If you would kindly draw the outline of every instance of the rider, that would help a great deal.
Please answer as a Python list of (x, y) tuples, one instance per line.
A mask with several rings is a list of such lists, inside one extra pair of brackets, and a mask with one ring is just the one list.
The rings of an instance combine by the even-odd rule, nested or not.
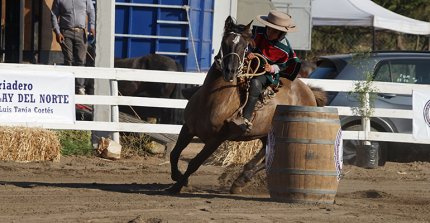
[(263, 15), (257, 16), (256, 19), (261, 23), (265, 25), (265, 27), (256, 27), (254, 34), (255, 48), (247, 56), (248, 60), (255, 58), (255, 53), (261, 54), (266, 59), (268, 63), (264, 64), (264, 69), (266, 73), (262, 75), (251, 78), (248, 100), (243, 110), (243, 117), (239, 117), (239, 121), (235, 121), (243, 131), (250, 131), (252, 128), (251, 118), (256, 104), (260, 95), (265, 88), (270, 85), (276, 86), (279, 85), (279, 80), (280, 76), (285, 77), (290, 80), (293, 81), (299, 72), (301, 63), (297, 57), (286, 37), (287, 32), (293, 32), (297, 30), (290, 15), (272, 9), (267, 16)]

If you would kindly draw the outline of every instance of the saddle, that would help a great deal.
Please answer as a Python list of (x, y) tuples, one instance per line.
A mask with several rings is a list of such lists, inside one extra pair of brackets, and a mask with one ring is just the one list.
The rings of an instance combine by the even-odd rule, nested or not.
[[(259, 99), (255, 107), (254, 111), (256, 111), (260, 109), (270, 102), (276, 95), (276, 94), (282, 86), (282, 82), (280, 81), (281, 82), (277, 85), (270, 85), (265, 88), (262, 92), (259, 97)], [(242, 78), (240, 77), (238, 81), (239, 90), (241, 95), (241, 106), (244, 106), (244, 102), (245, 103), (248, 96), (249, 89), (248, 78)]]
[(272, 86), (268, 86), (261, 94), (260, 93), (259, 100), (256, 105), (254, 110), (256, 110), (261, 109), (264, 105), (268, 104), (270, 100), (274, 98), (276, 96), (276, 92), (278, 92), (279, 91), (277, 85), (276, 87)]

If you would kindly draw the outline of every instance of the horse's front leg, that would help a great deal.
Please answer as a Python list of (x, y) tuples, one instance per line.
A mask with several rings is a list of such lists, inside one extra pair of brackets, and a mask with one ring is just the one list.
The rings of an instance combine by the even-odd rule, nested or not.
[(206, 143), (202, 150), (189, 162), (187, 169), (180, 179), (171, 187), (167, 189), (170, 194), (177, 194), (181, 192), (182, 187), (186, 185), (188, 181), (189, 176), (195, 172), (202, 165), (204, 161), (208, 159), (211, 154), (217, 149), (224, 140), (220, 140), (215, 138), (215, 139), (211, 140), (210, 142)]
[(254, 175), (265, 168), (265, 164), (264, 160), (265, 156), (265, 150), (267, 139), (267, 137), (261, 139), (263, 143), (263, 145), (259, 152), (246, 164), (245, 164), (242, 172), (239, 176), (233, 183), (230, 189), (230, 193), (232, 194), (236, 194), (241, 193), (243, 188), (250, 182)]
[(171, 152), (170, 154), (171, 172), (171, 177), (173, 181), (177, 181), (181, 179), (182, 178), (182, 174), (179, 170), (178, 165), (179, 157), (182, 152), (191, 141), (193, 137), (194, 136), (190, 133), (188, 128), (186, 124), (184, 124), (181, 130), (177, 141), (175, 146)]

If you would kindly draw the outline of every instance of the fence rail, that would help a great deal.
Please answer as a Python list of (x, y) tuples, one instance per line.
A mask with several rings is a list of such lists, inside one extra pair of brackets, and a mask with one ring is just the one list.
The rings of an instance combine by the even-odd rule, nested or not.
[[(199, 73), (139, 70), (119, 68), (106, 68), (78, 67), (43, 65), (13, 64), (0, 64), (0, 70), (45, 71), (71, 72), (76, 77), (84, 78), (107, 79), (111, 81), (117, 81), (122, 80), (185, 84), (194, 84), (201, 85), (205, 77), (205, 73)], [(40, 127), (50, 129), (66, 129), (120, 132), (162, 133), (179, 134), (181, 126), (170, 124), (157, 124), (135, 123), (82, 121), (77, 121), (73, 124), (63, 124), (41, 123), (36, 122), (30, 123), (0, 123), (1, 125), (17, 126)], [(142, 106), (149, 107), (172, 108), (181, 109), (185, 108), (187, 101), (182, 99), (167, 99), (140, 97), (117, 96), (117, 91), (110, 95), (75, 95), (75, 103), (80, 104), (109, 105), (115, 106), (120, 105)], [(395, 133), (356, 131), (343, 131), (343, 138), (348, 139), (378, 141), (406, 142), (415, 143), (421, 143), (430, 144), (430, 140), (418, 140), (413, 137), (411, 133)], [(374, 85), (378, 90), (379, 93), (390, 93), (406, 95), (412, 95), (413, 90), (419, 90), (430, 91), (430, 86), (426, 85), (408, 84), (375, 82)], [(326, 91), (345, 92), (353, 91), (354, 86), (354, 81), (302, 79), (305, 83), (322, 88)], [(375, 108), (373, 115), (375, 117), (384, 117), (410, 119), (414, 118), (412, 110), (388, 109)], [(353, 116), (352, 107), (337, 107), (340, 116)]]

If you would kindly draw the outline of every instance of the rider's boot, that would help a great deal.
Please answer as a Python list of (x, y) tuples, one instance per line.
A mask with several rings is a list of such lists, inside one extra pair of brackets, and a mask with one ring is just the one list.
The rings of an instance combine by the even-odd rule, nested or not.
[(258, 100), (258, 97), (249, 96), (247, 103), (244, 108), (243, 111), (243, 115), (242, 117), (238, 117), (234, 120), (232, 121), (237, 125), (238, 125), (243, 132), (250, 132), (252, 129), (252, 122), (250, 121), (256, 104)]

